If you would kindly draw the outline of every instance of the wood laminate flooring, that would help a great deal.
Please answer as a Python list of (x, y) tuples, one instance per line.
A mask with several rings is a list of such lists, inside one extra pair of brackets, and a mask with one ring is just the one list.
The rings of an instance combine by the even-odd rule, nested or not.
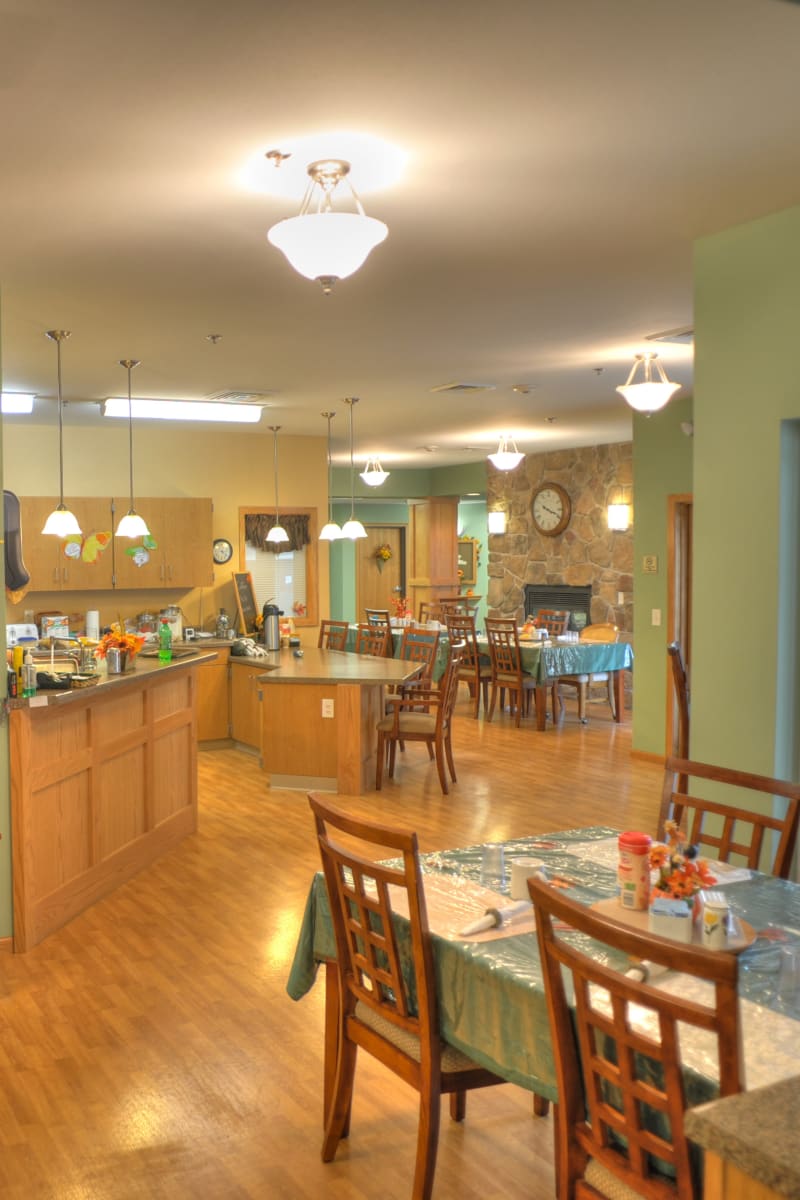
[[(318, 863), (305, 793), (269, 790), (254, 756), (227, 748), (199, 754), (201, 808), (199, 833), (24, 956), (0, 955), (0, 1197), (7, 1200), (308, 1200), (312, 1198), (409, 1200), (416, 1136), (416, 1095), (364, 1054), (359, 1060), (351, 1135), (332, 1164), (320, 1163), (323, 980), (300, 1002), (290, 1001), (284, 988), (310, 881)], [(338, 800), (353, 811), (417, 828), (423, 851), (599, 823), (655, 831), (662, 773), (656, 764), (630, 759), (630, 724), (613, 725), (603, 706), (584, 728), (569, 703), (560, 728), (537, 735), (529, 718), (517, 730), (506, 713), (489, 724), (472, 719), (464, 690), (455, 723), (454, 752), (460, 780), (444, 798), (424, 746), (409, 746), (382, 793)], [(551, 1119), (533, 1119), (530, 1094), (511, 1086), (471, 1095), (463, 1126), (443, 1115), (435, 1190), (436, 1200), (536, 1200), (553, 1195)]]

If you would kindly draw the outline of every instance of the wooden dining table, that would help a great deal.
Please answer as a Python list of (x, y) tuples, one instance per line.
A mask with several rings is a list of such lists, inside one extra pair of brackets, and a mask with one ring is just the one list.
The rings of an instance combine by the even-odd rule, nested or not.
[[(505, 843), (506, 882), (498, 892), (481, 885), (482, 845), (426, 854), (421, 858), (437, 978), (440, 1029), (447, 1041), (504, 1078), (551, 1100), (557, 1100), (556, 1080), (542, 975), (531, 907), (515, 915), (498, 930), (463, 938), (457, 933), (489, 906), (508, 907), (509, 862), (518, 856), (534, 856), (571, 897), (587, 905), (607, 901), (616, 894), (617, 830), (593, 826)], [(735, 918), (753, 928), (754, 940), (740, 955), (739, 985), (747, 1087), (759, 1087), (800, 1074), (800, 1011), (793, 1011), (780, 1000), (778, 986), (781, 946), (800, 943), (800, 886), (752, 870), (719, 878)], [(297, 1001), (313, 987), (320, 963), (325, 967), (326, 989), (325, 1075), (328, 1082), (334, 1067), (338, 988), (333, 937), (324, 880), (320, 872), (311, 883), (286, 990)], [(684, 1055), (690, 1069), (692, 1104), (716, 1095), (715, 1064), (701, 1042), (685, 1044)], [(657, 977), (657, 986), (686, 996), (688, 978), (676, 972)], [(595, 956), (624, 970), (628, 965), (622, 957), (597, 945)]]

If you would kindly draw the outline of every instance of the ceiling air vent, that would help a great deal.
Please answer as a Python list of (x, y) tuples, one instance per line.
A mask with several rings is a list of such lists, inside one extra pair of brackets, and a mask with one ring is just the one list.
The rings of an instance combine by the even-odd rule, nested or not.
[(646, 340), (687, 345), (693, 345), (694, 333), (693, 327), (682, 327), (646, 336)]
[(433, 393), (471, 393), (495, 390), (494, 385), (478, 383), (460, 382), (450, 382), (445, 384), (436, 386), (430, 389)]
[(240, 391), (232, 390), (215, 393), (208, 396), (207, 399), (211, 401), (217, 401), (229, 403), (248, 404), (256, 404), (267, 405), (275, 394), (274, 392), (262, 392)]

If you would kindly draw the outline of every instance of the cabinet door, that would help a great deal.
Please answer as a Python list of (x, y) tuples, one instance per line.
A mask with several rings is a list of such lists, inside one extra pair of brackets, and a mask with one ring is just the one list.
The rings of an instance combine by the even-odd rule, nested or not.
[[(171, 499), (143, 498), (137, 502), (137, 509), (148, 524), (155, 547), (142, 554), (141, 539), (114, 539), (114, 578), (116, 588), (137, 589), (207, 586), (213, 583), (212, 536), (212, 503), (210, 499), (177, 498)], [(118, 515), (126, 511), (128, 502), (117, 498), (114, 503)]]
[(58, 504), (58, 497), (20, 497), (23, 558), (31, 577), (30, 591), (94, 590), (112, 588), (113, 554), (111, 540), (97, 539), (98, 534), (110, 534), (112, 527), (111, 501), (106, 498), (66, 498), (65, 502), (77, 518), (82, 534), (80, 538), (63, 540), (41, 533), (47, 517)]
[(265, 671), (263, 665), (231, 662), (231, 734), (234, 740), (260, 750), (261, 738), (261, 708), (259, 695), (260, 687), (256, 678)]
[(217, 661), (201, 665), (198, 669), (197, 700), (198, 742), (227, 739), (230, 735), (229, 680), (229, 649), (218, 650)]

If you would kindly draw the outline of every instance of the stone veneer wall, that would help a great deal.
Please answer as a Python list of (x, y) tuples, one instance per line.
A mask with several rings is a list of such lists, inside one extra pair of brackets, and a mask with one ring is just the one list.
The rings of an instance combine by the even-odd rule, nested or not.
[[(607, 506), (624, 487), (624, 499), (632, 504), (632, 442), (527, 455), (518, 468), (510, 472), (500, 472), (488, 463), (487, 509), (504, 508), (508, 515), (506, 534), (488, 536), (488, 616), (523, 616), (524, 586), (528, 583), (582, 585), (592, 583), (591, 622), (612, 622), (629, 635), (633, 629), (633, 522), (625, 533), (608, 530)], [(533, 491), (541, 482), (557, 481), (568, 492), (572, 503), (571, 521), (564, 532), (554, 538), (542, 537), (535, 531), (531, 510)], [(618, 594), (623, 593), (623, 604), (618, 603)]]

